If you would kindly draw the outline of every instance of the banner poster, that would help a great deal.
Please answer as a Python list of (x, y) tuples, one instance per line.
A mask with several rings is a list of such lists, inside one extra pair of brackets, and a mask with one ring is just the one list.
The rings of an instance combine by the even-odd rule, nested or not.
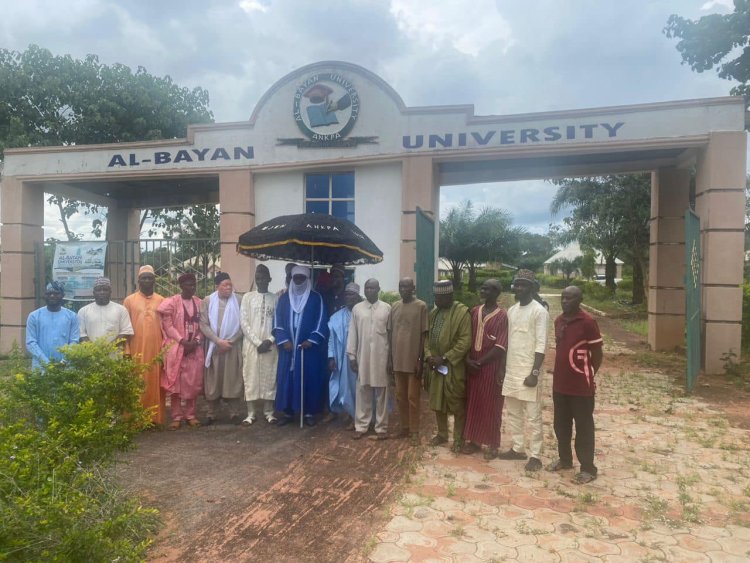
[(53, 263), (53, 280), (65, 283), (65, 298), (69, 300), (93, 300), (93, 286), (96, 279), (104, 275), (105, 261), (107, 242), (58, 242), (55, 247), (55, 251)]

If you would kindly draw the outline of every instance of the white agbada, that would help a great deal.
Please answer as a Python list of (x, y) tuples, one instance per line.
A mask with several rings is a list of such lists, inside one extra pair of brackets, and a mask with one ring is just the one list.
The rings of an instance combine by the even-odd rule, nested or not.
[(387, 387), (389, 380), (387, 372), (387, 360), (389, 353), (387, 330), (387, 324), (391, 308), (389, 304), (379, 300), (372, 304), (366, 300), (355, 305), (352, 311), (352, 318), (347, 341), (347, 354), (349, 358), (357, 359), (358, 365), (358, 384), (374, 387)]
[(502, 394), (507, 397), (513, 397), (520, 400), (536, 402), (541, 399), (542, 379), (540, 372), (539, 383), (534, 387), (523, 386), (524, 379), (530, 374), (533, 367), (535, 353), (546, 353), (546, 347), (549, 316), (547, 310), (533, 299), (528, 305), (522, 306), (518, 302), (507, 310), (508, 322), (508, 347), (506, 359), (506, 368)]
[(264, 400), (275, 401), (276, 391), (276, 377), (278, 354), (275, 344), (268, 353), (258, 354), (257, 347), (265, 340), (275, 341), (272, 333), (275, 310), (278, 298), (274, 293), (261, 293), (254, 291), (245, 294), (242, 300), (240, 314), (241, 327), (244, 335), (243, 348), (243, 373), (246, 401)]
[(106, 305), (102, 306), (94, 302), (83, 307), (78, 311), (78, 315), (81, 339), (85, 337), (92, 341), (103, 337), (112, 342), (120, 335), (130, 335), (134, 334), (128, 311), (120, 304), (111, 301)]

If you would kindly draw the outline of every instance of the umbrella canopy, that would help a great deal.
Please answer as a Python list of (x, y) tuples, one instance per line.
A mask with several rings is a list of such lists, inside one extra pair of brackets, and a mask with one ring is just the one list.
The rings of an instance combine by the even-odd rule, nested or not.
[(344, 264), (351, 265), (380, 263), (383, 259), (383, 253), (358, 227), (349, 221), (325, 214), (301, 214), (280, 216), (259, 225), (239, 237), (237, 249), (241, 254), (262, 260), (274, 259), (296, 262), (328, 265), (335, 264)]

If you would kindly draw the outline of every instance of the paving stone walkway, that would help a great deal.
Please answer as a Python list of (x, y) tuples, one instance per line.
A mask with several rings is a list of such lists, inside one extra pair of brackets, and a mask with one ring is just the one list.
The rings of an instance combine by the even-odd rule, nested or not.
[[(526, 473), (521, 461), (485, 461), (480, 454), (455, 456), (446, 447), (427, 448), (421, 464), (409, 475), (401, 497), (391, 508), (391, 518), (366, 546), (367, 557), (374, 562), (407, 561), (534, 561), (617, 562), (622, 561), (737, 562), (750, 560), (750, 431), (731, 427), (722, 413), (694, 398), (684, 396), (670, 376), (617, 366), (624, 352), (611, 340), (605, 347), (606, 368), (600, 373), (596, 407), (598, 480), (583, 486), (571, 484), (574, 471)], [(556, 444), (552, 430), (551, 400), (548, 395), (544, 414), (545, 432), (545, 464), (556, 457)], [(511, 442), (504, 427), (502, 450)], [(548, 373), (545, 391), (550, 394)]]

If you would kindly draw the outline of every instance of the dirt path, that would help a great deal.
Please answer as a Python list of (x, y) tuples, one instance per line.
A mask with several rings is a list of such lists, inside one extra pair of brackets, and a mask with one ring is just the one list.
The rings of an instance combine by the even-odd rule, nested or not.
[(150, 554), (150, 559), (156, 561), (223, 561), (236, 560), (310, 561), (359, 560), (363, 543), (386, 515), (382, 509), (389, 504), (405, 470), (414, 463), (415, 450), (409, 447), (406, 440), (356, 441), (337, 423), (302, 429), (290, 425), (280, 428), (257, 421), (250, 429), (226, 424), (201, 429), (172, 432), (148, 432), (140, 437), (137, 450), (126, 455), (117, 470), (120, 480), (161, 511), (165, 525)]

